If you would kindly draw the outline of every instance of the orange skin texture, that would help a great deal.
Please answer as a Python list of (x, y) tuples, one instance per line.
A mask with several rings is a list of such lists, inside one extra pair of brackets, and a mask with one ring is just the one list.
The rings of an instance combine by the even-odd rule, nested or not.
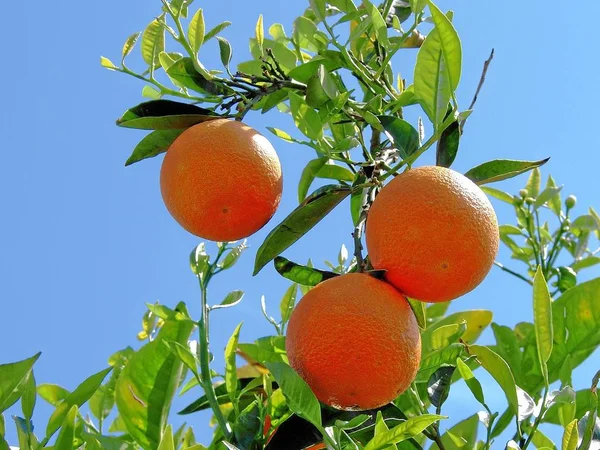
[(408, 297), (428, 302), (442, 302), (452, 300), (469, 292), (481, 283), (491, 268), (499, 248), (499, 229), (495, 212), (487, 197), (479, 187), (458, 172), (437, 166), (426, 166), (408, 170), (395, 178), (383, 188), (373, 203), (368, 215), (365, 234), (370, 259), (374, 269), (387, 270), (386, 280)]
[(160, 182), (163, 200), (169, 212), (182, 227), (191, 233), (202, 238), (215, 241), (235, 241), (251, 235), (264, 226), (274, 214), (279, 204), (283, 188), (282, 170), (278, 156), (269, 141), (255, 130), (242, 123), (225, 119), (217, 119), (195, 125), (185, 131), (175, 140), (166, 153), (161, 169)]
[(407, 389), (416, 376), (421, 356), (421, 340), (415, 317), (405, 297), (387, 283), (362, 273), (352, 273), (333, 278), (318, 285), (304, 296), (293, 311), (288, 327), (286, 342), (286, 348), (290, 364), (309, 386), (320, 401), (337, 409), (350, 410), (363, 410), (376, 408), (386, 405)]

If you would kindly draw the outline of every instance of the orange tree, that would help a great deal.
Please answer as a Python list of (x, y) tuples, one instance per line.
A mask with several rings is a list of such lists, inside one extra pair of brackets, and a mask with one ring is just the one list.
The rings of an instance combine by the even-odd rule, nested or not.
[[(587, 214), (573, 216), (575, 197), (561, 201), (561, 189), (550, 176), (542, 188), (539, 161), (493, 160), (459, 175), (452, 171), (455, 182), (429, 199), (427, 188), (402, 187), (401, 179), (426, 151), (436, 151), (437, 172), (452, 165), (491, 58), (487, 62), (471, 106), (460, 110), (455, 92), (461, 78), (461, 43), (451, 17), (429, 0), (385, 0), (380, 6), (367, 0), (311, 0), (304, 14), (296, 19), (289, 37), (280, 23), (266, 27), (260, 16), (250, 43), (252, 59), (231, 68), (232, 47), (220, 34), (229, 21), (207, 31), (202, 10), (191, 11), (192, 0), (162, 0), (162, 10), (143, 32), (127, 38), (119, 65), (103, 57), (102, 66), (143, 80), (148, 101), (126, 111), (117, 125), (150, 131), (126, 161), (129, 165), (174, 149), (168, 168), (163, 167), (163, 196), (173, 216), (188, 229), (211, 240), (223, 235), (247, 236), (265, 223), (279, 204), (280, 166), (266, 139), (216, 132), (216, 119), (242, 122), (247, 113), (264, 113), (275, 108), (292, 116), (302, 140), (283, 130), (268, 128), (276, 137), (310, 149), (316, 156), (302, 171), (298, 188), (299, 206), (272, 230), (255, 254), (255, 274), (270, 264), (292, 283), (281, 303), (279, 321), (263, 311), (276, 333), (251, 343), (240, 343), (241, 325), (235, 329), (225, 351), (225, 366), (220, 372), (210, 364), (209, 319), (212, 311), (232, 307), (240, 301), (243, 293), (234, 290), (220, 303), (208, 302), (208, 286), (220, 273), (231, 269), (246, 248), (245, 243), (220, 242), (211, 256), (202, 242), (191, 254), (190, 264), (201, 291), (201, 317), (192, 319), (185, 306), (148, 305), (139, 349), (126, 348), (113, 354), (106, 369), (86, 379), (72, 392), (51, 384), (36, 384), (32, 369), (39, 356), (0, 366), (0, 412), (20, 401), (23, 414), (14, 417), (20, 449), (153, 449), (440, 449), (539, 448), (598, 449), (598, 374), (585, 386), (572, 386), (572, 372), (600, 345), (600, 278), (578, 284), (578, 273), (599, 263), (600, 216), (591, 208)], [(478, 285), (495, 256), (498, 236), (524, 270), (518, 271), (494, 262), (502, 270), (530, 285), (534, 320), (509, 327), (491, 323), (492, 313), (482, 310), (446, 314), (449, 301), (430, 304), (403, 295), (416, 286), (435, 293), (420, 300), (452, 299)], [(347, 197), (351, 206), (354, 249), (351, 258), (343, 247), (337, 263), (324, 270), (286, 260), (280, 255)], [(171, 404), (176, 392), (198, 391), (198, 399), (179, 412), (186, 415), (211, 408), (215, 425), (212, 443), (197, 444), (192, 427), (173, 428), (169, 423)], [(452, 384), (462, 378), (481, 407), (442, 434), (439, 425)], [(492, 411), (477, 375), (486, 370), (506, 395), (506, 408)], [(514, 206), (516, 223), (498, 227), (477, 186), (491, 198)], [(411, 83), (392, 70), (393, 57), (409, 47), (418, 51)], [(56, 407), (45, 428), (33, 430), (32, 415), (38, 395)], [(486, 185), (530, 171), (526, 185), (516, 196)], [(204, 45), (219, 45), (224, 71), (205, 67), (199, 56)], [(425, 245), (419, 232), (426, 228), (437, 235), (435, 251), (413, 250), (409, 256), (398, 253)], [(402, 117), (406, 109), (421, 111), (434, 130), (426, 136), (422, 119), (413, 125)], [(138, 42), (146, 66), (136, 72), (125, 61)], [(221, 170), (201, 200), (194, 189), (210, 171)], [(365, 253), (363, 236), (371, 205), (376, 204), (366, 242), (376, 248), (373, 260)], [(539, 426), (562, 426), (562, 442), (552, 443)], [(491, 324), (496, 344), (476, 345), (477, 338)], [(235, 186), (248, 197), (241, 204), (227, 203)], [(361, 357), (351, 364), (338, 352), (350, 346)], [(228, 158), (239, 160), (242, 176), (226, 172)], [(0, 449), (7, 449), (5, 417), (0, 414)], [(309, 194), (316, 179), (334, 180)], [(181, 151), (194, 150), (189, 164), (181, 162)], [(224, 150), (225, 154), (206, 147), (206, 137)], [(470, 241), (457, 243), (452, 227)], [(468, 273), (447, 277), (457, 265)], [(434, 26), (427, 36), (422, 34), (426, 22)], [(299, 290), (306, 298), (295, 310)], [(434, 276), (420, 269), (435, 265)], [(378, 193), (389, 191), (377, 207)], [(503, 431), (510, 441), (497, 442)]]

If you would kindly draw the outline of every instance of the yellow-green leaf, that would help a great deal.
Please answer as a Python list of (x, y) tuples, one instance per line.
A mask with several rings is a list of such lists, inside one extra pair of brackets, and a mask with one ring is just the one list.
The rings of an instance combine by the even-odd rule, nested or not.
[(256, 25), (255, 31), (255, 35), (259, 49), (260, 49), (261, 55), (263, 52), (264, 36), (263, 15), (261, 14), (258, 19)]
[(552, 300), (541, 267), (538, 267), (533, 284), (533, 300), (534, 320), (537, 348), (540, 365), (546, 384), (548, 384), (548, 374), (547, 363), (552, 352), (553, 341), (552, 311), (551, 306)]
[(240, 323), (234, 331), (227, 344), (225, 351), (225, 359), (226, 363), (225, 374), (225, 380), (228, 394), (232, 402), (236, 402), (237, 386), (237, 378), (236, 355), (242, 323)]
[(576, 450), (578, 443), (579, 439), (578, 426), (578, 421), (575, 419), (566, 426), (563, 434), (562, 443), (562, 450)]
[(204, 41), (205, 23), (202, 9), (199, 9), (195, 14), (189, 25), (188, 34), (188, 38), (193, 50), (194, 54), (197, 54)]

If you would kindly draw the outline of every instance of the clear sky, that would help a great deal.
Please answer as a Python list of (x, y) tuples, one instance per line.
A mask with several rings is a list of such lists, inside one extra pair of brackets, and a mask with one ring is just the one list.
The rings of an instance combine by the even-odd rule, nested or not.
[[(182, 230), (167, 213), (159, 192), (160, 157), (125, 168), (124, 162), (144, 132), (116, 128), (113, 121), (127, 108), (141, 102), (141, 82), (100, 68), (99, 55), (119, 60), (122, 43), (132, 32), (141, 30), (160, 10), (160, 0), (108, 0), (88, 2), (60, 1), (6, 2), (0, 39), (4, 43), (0, 119), (2, 162), (0, 166), (0, 195), (2, 207), (0, 226), (0, 302), (2, 314), (0, 329), (0, 363), (13, 362), (43, 351), (35, 370), (37, 382), (57, 383), (71, 389), (89, 375), (105, 367), (110, 353), (135, 342), (146, 303), (158, 301), (172, 306), (183, 299), (197, 318), (199, 297), (196, 280), (189, 270), (188, 254), (200, 240)], [(497, 52), (474, 114), (469, 120), (454, 169), (463, 172), (480, 163), (494, 158), (533, 159), (553, 157), (543, 169), (580, 200), (576, 212), (583, 213), (589, 204), (600, 208), (600, 193), (597, 176), (600, 158), (596, 107), (599, 103), (596, 19), (600, 14), (600, 2), (579, 2), (576, 7), (552, 6), (547, 1), (533, 0), (509, 6), (506, 2), (443, 0), (439, 6), (455, 10), (454, 23), (463, 41), (464, 69), (458, 98), (464, 110), (468, 105), (480, 76), (482, 64), (493, 46)], [(242, 341), (249, 341), (273, 331), (260, 314), (259, 299), (263, 293), (273, 314), (288, 284), (269, 266), (253, 279), (250, 275), (255, 251), (271, 228), (296, 206), (296, 188), (302, 165), (315, 156), (308, 148), (286, 144), (272, 136), (284, 168), (285, 190), (282, 205), (272, 222), (248, 241), (251, 247), (234, 270), (216, 279), (210, 294), (213, 302), (219, 302), (231, 288), (247, 292), (241, 306), (214, 314), (212, 348), (220, 367), (225, 343), (236, 324), (243, 320)], [(203, 7), (208, 27), (228, 19), (234, 24), (223, 33), (234, 46), (234, 63), (249, 59), (248, 39), (261, 12), (267, 25), (280, 21), (290, 32), (292, 20), (303, 11), (307, 1), (264, 0), (252, 2), (196, 0), (194, 6)], [(511, 326), (522, 320), (531, 320), (531, 290), (522, 282), (495, 269), (478, 289), (454, 303), (451, 310), (492, 309), (496, 322)], [(346, 202), (285, 254), (297, 261), (334, 259), (342, 243), (351, 246), (349, 208)], [(476, 404), (459, 384), (445, 411), (459, 419), (478, 411)], [(292, 131), (291, 118), (275, 112), (263, 116), (250, 112), (246, 122), (268, 135), (267, 125)], [(576, 388), (586, 387), (597, 367), (589, 363), (576, 370)], [(203, 64), (211, 68), (221, 68), (214, 40), (202, 53)], [(203, 441), (208, 441), (207, 415), (190, 418)], [(494, 186), (515, 193), (525, 182), (524, 176)], [(494, 202), (501, 223), (514, 223), (510, 208)], [(39, 429), (44, 427), (51, 409), (40, 401), (36, 418)], [(503, 410), (505, 400), (491, 381), (492, 405)], [(396, 67), (410, 80), (414, 53), (411, 49), (405, 65)], [(517, 267), (503, 248), (498, 259)], [(194, 399), (190, 396), (176, 402), (179, 407)], [(483, 342), (492, 343), (491, 333), (486, 333)], [(587, 276), (599, 276), (597, 269)]]

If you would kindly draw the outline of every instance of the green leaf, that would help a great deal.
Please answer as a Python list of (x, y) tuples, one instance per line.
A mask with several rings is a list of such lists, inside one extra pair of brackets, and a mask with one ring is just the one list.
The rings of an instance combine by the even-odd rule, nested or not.
[(328, 160), (329, 159), (325, 157), (310, 160), (302, 172), (298, 186), (298, 199), (299, 203), (304, 201), (312, 183), (317, 176), (317, 174), (321, 168), (325, 165)]
[(83, 382), (60, 403), (51, 416), (48, 422), (46, 430), (46, 436), (49, 437), (53, 435), (60, 427), (65, 418), (73, 406), (80, 407), (90, 399), (100, 386), (107, 375), (111, 372), (113, 368), (109, 367), (89, 377)]
[(240, 343), (238, 346), (241, 352), (246, 356), (253, 360), (262, 364), (270, 362), (278, 362), (287, 361), (287, 358), (285, 350), (285, 338), (282, 336), (273, 336), (259, 339), (254, 344)]
[(142, 92), (142, 96), (148, 98), (155, 100), (160, 99), (162, 96), (161, 92), (156, 88), (152, 86), (148, 85), (147, 85), (143, 87)]
[(503, 191), (493, 188), (485, 186), (481, 187), (482, 191), (488, 195), (498, 199), (504, 202), (509, 204), (513, 204), (514, 202), (514, 197), (509, 194)]
[(203, 40), (204, 42), (205, 43), (211, 39), (216, 36), (223, 30), (232, 24), (228, 21), (224, 21), (210, 30), (210, 31), (206, 33)]
[(129, 128), (133, 128), (149, 130), (161, 130), (176, 129), (180, 130), (201, 122), (219, 117), (212, 111), (189, 104), (168, 100), (156, 100), (145, 102), (127, 110), (115, 123), (119, 126)]
[(129, 36), (124, 45), (122, 51), (122, 62), (124, 62), (126, 58), (131, 52), (135, 46), (141, 34), (141, 32), (137, 32)]
[(257, 252), (254, 270), (254, 276), (268, 263), (292, 245), (313, 227), (351, 193), (352, 188), (344, 186), (329, 185), (321, 188), (316, 191), (297, 207), (293, 212), (271, 231)]
[(483, 390), (480, 382), (474, 375), (472, 371), (469, 367), (461, 358), (457, 358), (456, 362), (457, 368), (461, 376), (462, 377), (475, 398), (478, 402), (485, 406), (485, 399)]
[(154, 19), (146, 28), (143, 33), (141, 43), (143, 61), (152, 68), (160, 67), (159, 53), (165, 50), (165, 33), (164, 26), (160, 23), (158, 19)]
[(37, 392), (39, 396), (53, 406), (56, 406), (62, 401), (69, 395), (69, 391), (65, 389), (60, 386), (52, 384), (42, 384), (37, 387)]
[(431, 341), (431, 337), (434, 331), (446, 325), (459, 324), (466, 322), (467, 328), (465, 332), (462, 336), (463, 340), (468, 343), (474, 343), (485, 329), (491, 323), (493, 315), (491, 311), (485, 310), (470, 310), (451, 314), (429, 326), (426, 331), (423, 332), (422, 339), (424, 345)]
[(254, 446), (256, 437), (260, 431), (262, 424), (260, 418), (260, 410), (258, 404), (258, 400), (254, 400), (241, 412), (233, 427), (234, 436), (236, 437), (236, 444), (242, 449), (257, 448)]
[(255, 37), (259, 47), (261, 54), (263, 53), (264, 33), (263, 20), (263, 16), (264, 15), (260, 14), (256, 24), (255, 31)]
[(32, 417), (36, 402), (37, 395), (36, 388), (36, 383), (33, 371), (32, 370), (27, 379), (23, 388), (21, 399), (22, 412), (26, 421), (30, 421)]
[(427, 335), (428, 340), (423, 342), (423, 348), (427, 351), (434, 351), (445, 348), (455, 342), (464, 335), (466, 328), (466, 324), (464, 321), (459, 324), (453, 324), (437, 327), (433, 331), (433, 332)]
[(198, 68), (203, 69), (197, 62), (196, 65), (190, 57), (184, 57), (176, 62), (166, 70), (168, 76), (181, 85), (189, 89), (202, 93), (206, 93), (214, 95), (230, 94), (230, 89), (221, 84), (209, 80), (209, 73), (204, 69), (204, 73), (199, 73)]
[(107, 69), (112, 70), (116, 70), (117, 68), (117, 66), (109, 59), (103, 56), (100, 57), (100, 62), (101, 66)]
[(229, 293), (219, 305), (213, 305), (211, 308), (212, 310), (217, 309), (221, 309), (227, 307), (231, 307), (236, 305), (241, 302), (244, 295), (243, 291), (236, 290)]
[(551, 203), (557, 197), (561, 190), (562, 186), (560, 187), (550, 187), (545, 189), (538, 195), (534, 204), (534, 209), (538, 209), (543, 206), (547, 203)]
[(368, 13), (372, 23), (378, 42), (385, 48), (389, 46), (389, 41), (387, 31), (387, 25), (378, 8), (369, 0), (363, 0), (363, 5)]
[(579, 439), (578, 426), (578, 421), (575, 419), (566, 426), (563, 434), (562, 443), (562, 450), (576, 450), (578, 443)]
[(588, 268), (598, 264), (600, 264), (600, 257), (596, 256), (591, 256), (575, 261), (570, 267), (576, 272), (577, 272), (585, 268)]
[(437, 144), (436, 165), (449, 168), (456, 158), (460, 141), (460, 132), (459, 121), (453, 122), (443, 131)]
[(539, 168), (535, 167), (531, 172), (525, 187), (530, 197), (536, 197), (540, 191), (541, 183), (541, 174)]
[(198, 9), (198, 11), (194, 15), (189, 25), (188, 32), (188, 39), (192, 50), (195, 56), (201, 47), (204, 41), (205, 29), (205, 23), (202, 9)]
[(32, 357), (25, 360), (14, 363), (0, 365), (0, 414), (6, 410), (19, 400), (23, 392), (27, 387), (28, 379), (32, 372), (33, 366), (42, 353), (38, 353)]
[[(477, 414), (475, 414), (449, 428), (441, 437), (441, 441), (444, 446), (445, 450), (467, 450), (476, 448), (477, 434), (479, 423), (479, 418)], [(432, 444), (431, 450), (439, 450), (439, 448), (436, 444)]]
[(519, 408), (516, 386), (513, 375), (509, 366), (499, 355), (487, 347), (474, 345), (469, 348), (470, 353), (476, 356), (478, 361), (485, 370), (493, 377), (503, 390), (508, 400), (509, 406), (514, 414), (518, 414)]
[(461, 43), (458, 34), (449, 18), (439, 10), (440, 9), (430, 0), (429, 5), (436, 31), (439, 35), (439, 40), (445, 68), (450, 86), (452, 91), (456, 90), (460, 81), (462, 65), (462, 54)]
[(127, 160), (124, 166), (128, 166), (143, 160), (157, 156), (167, 151), (171, 145), (184, 130), (158, 130), (152, 132), (141, 140), (136, 146), (133, 152)]
[(319, 140), (323, 134), (323, 125), (318, 113), (313, 109), (308, 106), (302, 97), (295, 93), (290, 91), (289, 93), (290, 105), (293, 118), (298, 129), (307, 137), (314, 140)]
[(224, 37), (216, 36), (219, 43), (220, 55), (222, 63), (228, 72), (230, 71), (229, 67), (231, 62), (232, 56), (232, 48), (230, 43)]
[(172, 425), (167, 425), (167, 426), (161, 440), (157, 450), (175, 450), (175, 447), (173, 434)]
[(323, 66), (326, 72), (332, 72), (339, 69), (341, 65), (339, 61), (335, 60), (320, 59), (319, 57), (316, 57), (310, 61), (293, 68), (288, 74), (289, 77), (300, 82), (307, 84), (313, 76), (314, 77), (318, 72), (320, 67)]
[(427, 382), (431, 376), (440, 366), (445, 364), (448, 365), (453, 364), (461, 354), (464, 348), (462, 344), (454, 343), (443, 349), (428, 353), (423, 356), (419, 370), (416, 378), (416, 382)]
[(265, 364), (279, 385), (287, 401), (290, 410), (319, 428), (321, 427), (321, 410), (320, 405), (310, 388), (306, 383), (291, 367), (284, 363), (278, 362)]
[(235, 329), (226, 346), (225, 353), (225, 360), (226, 364), (225, 371), (225, 380), (227, 391), (232, 402), (235, 404), (237, 397), (237, 382), (238, 384), (237, 376), (236, 355), (242, 323), (240, 323)]
[(573, 287), (577, 284), (577, 274), (572, 268), (568, 267), (560, 267), (557, 269), (558, 275), (558, 279), (557, 286), (561, 293)]
[(383, 450), (391, 445), (396, 444), (416, 436), (428, 427), (441, 419), (445, 419), (445, 416), (426, 414), (408, 419), (397, 426), (386, 432), (376, 436), (364, 446), (364, 450)]
[(423, 302), (406, 297), (409, 303), (417, 321), (418, 326), (424, 331), (427, 327), (427, 311), (426, 304)]
[(547, 386), (548, 384), (548, 374), (547, 363), (552, 352), (553, 337), (551, 304), (552, 300), (541, 267), (538, 267), (533, 284), (533, 298), (534, 322), (537, 348), (540, 365)]
[(477, 184), (480, 185), (503, 180), (511, 178), (545, 164), (549, 158), (538, 161), (499, 160), (495, 160), (484, 163), (468, 171), (465, 176)]
[(248, 248), (246, 244), (246, 239), (241, 244), (232, 249), (225, 257), (222, 261), (218, 263), (218, 267), (224, 270), (228, 269), (234, 266), (237, 262), (241, 256), (244, 251)]
[(387, 134), (402, 158), (406, 159), (417, 151), (419, 147), (419, 136), (417, 130), (410, 124), (402, 119), (391, 116), (377, 116)]
[(295, 263), (283, 257), (279, 256), (274, 259), (275, 270), (284, 277), (294, 282), (304, 286), (315, 286), (325, 280), (339, 276), (339, 274), (320, 270)]
[(297, 284), (294, 283), (287, 289), (280, 303), (280, 311), (281, 315), (282, 323), (287, 323), (290, 317), (296, 303), (296, 299), (298, 288)]
[(62, 427), (54, 446), (54, 450), (73, 450), (73, 442), (75, 435), (75, 422), (77, 417), (78, 411), (78, 405), (74, 405), (65, 413), (63, 423), (58, 426), (62, 426)]
[(145, 345), (131, 357), (117, 381), (116, 392), (117, 407), (129, 433), (142, 448), (149, 450), (157, 448), (162, 436), (164, 424), (168, 415), (172, 400), (180, 380), (183, 369), (183, 362), (164, 344), (173, 341), (185, 346), (194, 327), (193, 322), (189, 320), (185, 305), (179, 304), (176, 309), (175, 317), (166, 321), (155, 339)]
[(439, 409), (447, 399), (452, 381), (452, 377), (456, 368), (455, 366), (442, 366), (432, 375), (427, 384), (427, 393), (431, 404)]

